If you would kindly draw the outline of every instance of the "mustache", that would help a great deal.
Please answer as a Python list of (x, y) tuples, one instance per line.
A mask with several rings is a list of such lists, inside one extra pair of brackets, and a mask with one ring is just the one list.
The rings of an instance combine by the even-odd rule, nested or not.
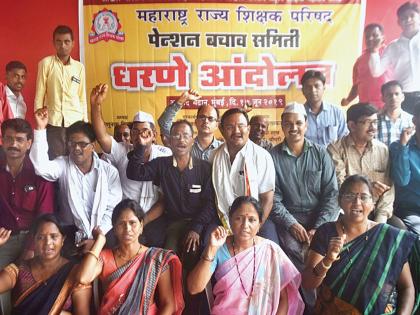
[(9, 151), (21, 152), (22, 151), (15, 147), (10, 147), (6, 150)]

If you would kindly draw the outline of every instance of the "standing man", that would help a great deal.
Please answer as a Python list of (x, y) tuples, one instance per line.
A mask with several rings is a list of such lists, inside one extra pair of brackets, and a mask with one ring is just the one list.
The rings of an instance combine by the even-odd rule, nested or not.
[[(20, 118), (5, 120), (1, 126), (5, 158), (0, 161), (0, 230), (4, 229), (8, 231), (10, 237), (6, 243), (0, 247), (0, 269), (13, 262), (20, 256), (25, 259), (32, 258), (33, 252), (31, 238), (29, 237), (29, 230), (34, 219), (41, 214), (54, 212), (54, 189), (53, 184), (36, 175), (34, 168), (27, 154), (30, 149), (33, 138), (33, 132), (32, 128), (28, 122)], [(10, 293), (0, 295), (0, 305), (2, 314), (9, 314), (11, 310)]]
[(397, 80), (401, 83), (405, 95), (405, 99), (401, 107), (409, 113), (413, 114), (417, 103), (420, 104), (420, 76), (419, 72), (420, 66), (420, 9), (417, 2), (406, 2), (397, 9), (398, 24), (402, 29), (401, 37), (393, 41), (386, 47), (382, 56), (379, 53), (381, 46), (378, 44), (370, 55), (369, 66), (372, 74), (375, 78), (381, 75), (389, 69), (393, 75), (393, 79)]
[(250, 140), (268, 151), (273, 147), (273, 143), (268, 140), (264, 138), (268, 130), (269, 123), (267, 117), (268, 116), (260, 115), (254, 115), (250, 120), (250, 134), (249, 136)]
[[(195, 123), (197, 130), (197, 136), (194, 140), (192, 151), (192, 156), (198, 158), (208, 161), (210, 156), (211, 152), (220, 146), (222, 142), (215, 138), (214, 134), (218, 127), (219, 115), (218, 109), (210, 105), (203, 105), (198, 108)], [(175, 102), (168, 106), (158, 119), (158, 121), (163, 137), (168, 138), (169, 133), (173, 120), (178, 112), (187, 101), (193, 101), (198, 100), (201, 96), (194, 90), (190, 90), (183, 93)]]
[(391, 175), (395, 185), (395, 214), (404, 221), (409, 230), (414, 231), (420, 238), (420, 148), (420, 106), (416, 106), (416, 110), (414, 114), (413, 121), (415, 128), (415, 134), (413, 128), (405, 128), (401, 134), (400, 140), (391, 144), (390, 149), (390, 154), (392, 166), (391, 171)]
[(367, 25), (364, 29), (364, 34), (366, 50), (363, 53), (357, 60), (353, 67), (353, 85), (347, 97), (342, 99), (341, 104), (343, 106), (348, 106), (358, 95), (360, 103), (369, 103), (374, 105), (378, 109), (382, 109), (383, 105), (381, 97), (381, 86), (386, 82), (387, 82), (390, 75), (387, 71), (378, 77), (373, 77), (369, 67), (369, 61), (371, 53), (376, 51), (378, 46), (380, 54), (383, 54), (384, 40), (384, 29), (382, 25), (374, 23)]
[(388, 146), (392, 143), (400, 139), (400, 136), (404, 129), (413, 127), (413, 116), (401, 109), (401, 105), (404, 100), (404, 95), (401, 84), (397, 81), (390, 81), (381, 86), (382, 99), (385, 105), (383, 109), (378, 116), (378, 129), (377, 138)]
[[(156, 222), (150, 223), (161, 216), (164, 210), (164, 202), (158, 187), (151, 181), (139, 181), (128, 179), (126, 173), (128, 162), (127, 154), (141, 145), (145, 145), (144, 157), (147, 162), (159, 157), (172, 155), (171, 149), (152, 143), (156, 140), (156, 133), (155, 124), (153, 118), (150, 114), (140, 111), (134, 117), (131, 130), (131, 137), (133, 144), (126, 142), (118, 142), (107, 133), (105, 124), (102, 115), (102, 104), (106, 97), (108, 86), (105, 84), (101, 84), (93, 88), (90, 96), (92, 123), (98, 141), (103, 151), (105, 156), (118, 170), (122, 186), (123, 198), (128, 198), (138, 202), (141, 207), (146, 213), (144, 221), (145, 226), (143, 234), (146, 239), (147, 246), (162, 246), (162, 244), (156, 243), (153, 234), (155, 229), (155, 225), (159, 223), (160, 219)], [(144, 133), (151, 133), (151, 136), (143, 140)]]
[(325, 147), (329, 144), (345, 136), (348, 132), (343, 111), (336, 106), (323, 101), (323, 95), (325, 91), (325, 86), (326, 78), (321, 71), (307, 70), (301, 78), (302, 91), (306, 99), (305, 107), (307, 114), (307, 121), (308, 125), (305, 137), (311, 141)]
[(53, 44), (56, 51), (55, 55), (46, 57), (39, 62), (36, 87), (35, 104), (35, 110), (45, 107), (48, 109), (49, 118), (47, 130), (47, 137), (49, 145), (49, 158), (53, 159), (58, 156), (66, 154), (66, 128), (75, 122), (82, 120), (88, 122), (85, 86), (85, 70), (83, 64), (71, 58), (70, 55), (74, 46), (74, 39), (72, 30), (67, 26), (61, 25), (56, 27), (53, 33)]
[(26, 81), (27, 70), (25, 65), (19, 61), (10, 61), (6, 66), (6, 93), (14, 118), (18, 118), (25, 119), (26, 115), (27, 107), (25, 102), (21, 93)]
[(378, 123), (377, 109), (373, 105), (367, 104), (359, 103), (350, 107), (347, 112), (348, 127), (350, 131), (348, 135), (329, 146), (328, 150), (335, 164), (338, 182), (340, 186), (346, 177), (357, 174), (367, 176), (372, 183), (374, 201), (376, 205), (373, 215), (373, 220), (380, 223), (386, 223), (391, 218), (393, 213), (394, 189), (390, 176), (390, 164), (388, 147), (383, 143), (375, 139)]
[[(303, 105), (298, 103), (291, 103), (286, 106), (281, 117), (281, 125), (285, 137), (283, 142), (275, 146), (270, 152), (274, 162), (276, 183), (274, 197), (273, 209), (270, 217), (276, 224), (280, 241), (280, 245), (299, 271), (303, 272), (305, 256), (311, 240), (317, 228), (325, 222), (334, 221), (337, 217), (339, 208), (337, 202), (338, 188), (334, 165), (325, 148), (304, 138), (308, 126), (306, 110)], [(301, 290), (306, 306), (306, 314), (309, 314), (315, 303), (315, 290)]]
[(96, 140), (94, 130), (90, 123), (79, 121), (69, 126), (66, 130), (66, 135), (69, 155), (57, 157), (53, 160), (48, 160), (48, 146), (46, 130), (49, 119), (47, 108), (41, 108), (35, 112), (36, 128), (34, 135), (34, 142), (30, 153), (30, 157), (34, 165), (37, 174), (50, 181), (59, 181), (59, 217), (63, 225), (67, 226), (69, 240), (75, 239), (75, 244), (85, 250), (89, 250), (93, 243), (92, 231), (98, 225), (105, 234), (112, 228), (111, 218), (113, 209), (122, 200), (122, 193), (120, 181), (117, 169), (110, 164), (100, 159), (94, 150)]
[(278, 239), (275, 227), (272, 221), (268, 219), (273, 203), (273, 197), (275, 184), (274, 167), (272, 159), (269, 153), (260, 146), (249, 140), (250, 127), (247, 113), (242, 108), (233, 108), (226, 111), (223, 115), (221, 120), (220, 129), (226, 142), (215, 150), (211, 159), (213, 164), (212, 171), (213, 184), (216, 195), (216, 204), (218, 211), (219, 217), (224, 227), (230, 229), (228, 216), (230, 207), (234, 200), (239, 196), (251, 196), (257, 199), (260, 203), (263, 210), (262, 226), (260, 230), (260, 235), (278, 243)]

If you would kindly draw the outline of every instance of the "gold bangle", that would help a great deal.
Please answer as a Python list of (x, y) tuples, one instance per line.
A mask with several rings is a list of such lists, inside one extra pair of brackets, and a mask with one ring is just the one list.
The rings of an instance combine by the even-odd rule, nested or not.
[(331, 268), (332, 264), (332, 262), (330, 265), (326, 265), (324, 262), (324, 257), (321, 261), (321, 264), (324, 269), (329, 270)]
[(213, 262), (215, 258), (216, 257), (210, 258), (207, 256), (201, 255), (201, 259), (202, 259), (209, 262)]
[(97, 260), (99, 260), (99, 258), (97, 254), (90, 250), (91, 251), (87, 251), (86, 254), (90, 254), (91, 255)]

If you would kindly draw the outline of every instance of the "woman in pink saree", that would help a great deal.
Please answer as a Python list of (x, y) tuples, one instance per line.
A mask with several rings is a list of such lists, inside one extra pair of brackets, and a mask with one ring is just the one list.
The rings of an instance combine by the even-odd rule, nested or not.
[(261, 225), (262, 210), (257, 200), (247, 196), (237, 198), (232, 204), (229, 214), (229, 219), (232, 235), (228, 236), (228, 232), (221, 226), (217, 227), (212, 233), (208, 244), (201, 257), (200, 261), (188, 276), (187, 283), (188, 289), (191, 294), (196, 294), (202, 291), (210, 280), (213, 274), (216, 281), (213, 291), (215, 298), (214, 304), (211, 309), (211, 314), (216, 315), (221, 314), (226, 315), (230, 314), (241, 315), (249, 314), (284, 315), (299, 315), (303, 313), (304, 305), (298, 290), (301, 281), (300, 274), (279, 246), (270, 240), (257, 236), (258, 231)]
[(184, 306), (182, 294), (181, 274), (182, 270), (181, 264), (177, 256), (171, 251), (153, 247), (147, 248), (138, 241), (143, 229), (143, 221), (144, 213), (136, 201), (127, 199), (120, 202), (113, 211), (112, 220), (115, 235), (118, 240), (118, 246), (113, 249), (102, 249), (105, 243), (105, 237), (99, 229), (94, 230), (95, 243), (82, 261), (78, 278), (80, 283), (87, 284), (99, 276), (101, 287), (103, 294), (98, 313), (102, 315), (123, 314), (132, 314), (153, 315), (158, 314), (173, 315), (180, 315)]

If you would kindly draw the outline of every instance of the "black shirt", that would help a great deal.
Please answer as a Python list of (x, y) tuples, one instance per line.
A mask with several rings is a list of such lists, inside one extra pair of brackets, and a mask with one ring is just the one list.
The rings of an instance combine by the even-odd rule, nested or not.
[(206, 225), (213, 221), (217, 216), (214, 200), (214, 193), (211, 178), (211, 164), (206, 161), (192, 157), (190, 165), (181, 172), (174, 162), (175, 158), (173, 156), (163, 157), (159, 157), (145, 163), (144, 158), (144, 153), (145, 147), (140, 146), (128, 154), (128, 164), (126, 172), (129, 179), (140, 181), (151, 181), (156, 185), (161, 187), (164, 197), (166, 211), (169, 219), (177, 220), (187, 218), (192, 219), (190, 229), (200, 234)]

